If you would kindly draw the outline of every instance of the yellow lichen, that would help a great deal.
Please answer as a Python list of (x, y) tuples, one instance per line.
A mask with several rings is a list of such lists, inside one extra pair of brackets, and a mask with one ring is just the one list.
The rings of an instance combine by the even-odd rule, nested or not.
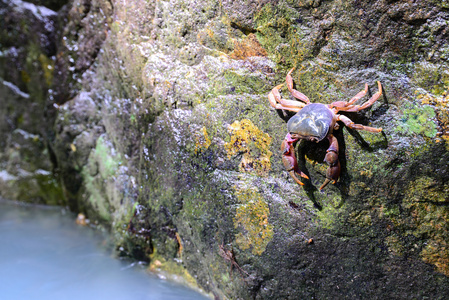
[(241, 190), (236, 188), (236, 192), (235, 193), (240, 203), (237, 208), (234, 223), (235, 228), (241, 227), (243, 231), (236, 235), (236, 243), (243, 251), (252, 247), (252, 253), (256, 255), (261, 255), (265, 250), (267, 245), (271, 240), (273, 236), (273, 226), (268, 221), (268, 217), (270, 213), (268, 205), (257, 191), (253, 189), (245, 189)]
[(372, 178), (373, 174), (372, 168), (372, 164), (369, 162), (365, 162), (364, 165), (360, 166), (359, 169), (360, 175), (366, 178)]
[(196, 154), (204, 150), (207, 150), (211, 144), (211, 141), (207, 132), (206, 127), (203, 126), (200, 132), (196, 134), (195, 135), (195, 151), (194, 149), (195, 154)]
[(232, 53), (230, 55), (231, 58), (236, 59), (244, 59), (248, 57), (255, 56), (267, 56), (267, 51), (262, 47), (254, 34), (249, 34), (246, 38), (241, 41), (234, 41), (234, 49)]
[(163, 276), (164, 277), (179, 283), (189, 286), (194, 289), (201, 290), (196, 280), (188, 271), (182, 264), (181, 261), (173, 260), (168, 260), (162, 256), (157, 253), (156, 249), (150, 256), (151, 262), (148, 268), (149, 271)]
[(446, 240), (441, 239), (437, 241), (431, 240), (421, 253), (424, 261), (431, 264), (435, 265), (438, 271), (443, 274), (449, 277), (449, 245)]
[(182, 258), (183, 247), (182, 242), (182, 241), (178, 232), (176, 232), (175, 235), (176, 239), (178, 243), (178, 254), (179, 258), (183, 259)]
[(248, 119), (244, 119), (240, 121), (236, 121), (228, 127), (228, 131), (230, 132), (231, 136), (230, 142), (226, 143), (225, 146), (229, 160), (233, 155), (242, 154), (242, 159), (239, 166), (241, 172), (254, 172), (261, 176), (267, 175), (267, 174), (271, 168), (271, 164), (270, 160), (272, 153), (269, 149), (271, 142), (271, 137), (267, 134), (261, 131)]

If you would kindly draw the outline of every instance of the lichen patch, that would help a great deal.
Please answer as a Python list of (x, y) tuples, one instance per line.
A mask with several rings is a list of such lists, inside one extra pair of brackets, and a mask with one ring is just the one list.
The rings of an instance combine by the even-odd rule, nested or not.
[(248, 119), (244, 119), (240, 121), (236, 121), (227, 128), (231, 136), (230, 142), (225, 144), (225, 148), (229, 159), (235, 155), (242, 154), (242, 159), (239, 165), (240, 172), (253, 172), (260, 176), (266, 176), (271, 168), (271, 164), (270, 160), (272, 153), (269, 149), (272, 140), (270, 136), (260, 130)]
[(446, 141), (449, 146), (449, 87), (439, 96), (434, 96), (429, 93), (418, 95), (418, 99), (420, 99), (423, 104), (433, 105), (436, 109), (436, 117), (438, 121), (439, 133), (442, 139)]
[(195, 151), (194, 149), (195, 154), (208, 149), (211, 144), (211, 141), (208, 134), (207, 130), (205, 126), (203, 126), (201, 130), (195, 134)]
[(234, 223), (235, 228), (241, 228), (241, 232), (236, 235), (236, 243), (243, 251), (252, 247), (252, 253), (256, 255), (260, 255), (265, 251), (267, 244), (273, 239), (273, 226), (269, 223), (268, 219), (270, 212), (268, 205), (260, 194), (254, 189), (243, 189), (235, 188), (235, 194), (240, 203), (237, 208)]
[(249, 34), (246, 38), (241, 41), (234, 40), (234, 49), (230, 56), (231, 58), (236, 59), (246, 59), (247, 57), (258, 56), (267, 56), (267, 52), (261, 45), (254, 34)]

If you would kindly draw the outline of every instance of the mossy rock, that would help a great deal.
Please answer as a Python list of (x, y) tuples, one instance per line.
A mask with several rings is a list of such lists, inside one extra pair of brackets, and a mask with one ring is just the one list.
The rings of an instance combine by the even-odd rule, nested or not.
[[(118, 254), (148, 261), (152, 270), (179, 274), (218, 298), (294, 299), (299, 298), (444, 298), (449, 292), (447, 265), (446, 207), (448, 171), (447, 105), (448, 33), (445, 29), (449, 17), (444, 1), (387, 2), (295, 1), (245, 1), (241, 3), (209, 0), (200, 2), (140, 1), (98, 1), (88, 7), (78, 0), (66, 8), (70, 20), (61, 31), (68, 39), (54, 63), (55, 70), (66, 70), (58, 76), (42, 73), (37, 77), (30, 68), (16, 76), (29, 83), (36, 77), (46, 85), (51, 84), (59, 105), (54, 106), (43, 92), (37, 98), (48, 107), (59, 107), (55, 127), (43, 126), (49, 133), (43, 141), (55, 154), (47, 153), (59, 174), (71, 209), (86, 213), (93, 223), (109, 228), (113, 234)], [(267, 96), (273, 87), (284, 82), (286, 74), (292, 67), (295, 87), (314, 102), (325, 103), (350, 99), (368, 83), (370, 90), (358, 105), (377, 92), (376, 80), (382, 83), (383, 95), (371, 108), (355, 113), (344, 113), (356, 123), (383, 129), (381, 134), (348, 129), (342, 124), (334, 133), (340, 145), (341, 175), (338, 182), (319, 191), (327, 166), (323, 161), (329, 143), (303, 143), (295, 147), (300, 168), (310, 174), (303, 187), (296, 184), (283, 167), (280, 145), (286, 134), (286, 122), (292, 114), (270, 108)], [(27, 66), (53, 66), (50, 55), (30, 46)], [(284, 86), (281, 97), (292, 99)]]

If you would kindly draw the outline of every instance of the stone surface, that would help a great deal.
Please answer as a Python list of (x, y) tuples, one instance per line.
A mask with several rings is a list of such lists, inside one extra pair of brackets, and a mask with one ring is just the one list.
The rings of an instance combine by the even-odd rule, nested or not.
[(20, 1), (0, 1), (0, 8), (0, 173), (0, 196), (16, 200), (54, 204), (65, 204), (61, 188), (58, 181), (53, 174), (55, 170), (55, 157), (48, 140), (53, 136), (53, 113), (52, 102), (47, 100), (53, 96), (50, 88), (53, 82), (54, 59), (56, 55), (56, 37), (58, 33), (57, 25), (60, 19), (56, 11), (38, 4), (50, 5), (51, 8), (57, 8), (68, 1), (51, 1), (42, 1), (36, 4)]
[[(448, 229), (449, 129), (448, 104), (449, 84), (448, 3), (444, 1), (311, 1), (179, 1), (92, 1), (74, 0), (58, 12), (61, 23), (53, 42), (60, 53), (49, 60), (55, 65), (51, 87), (36, 83), (46, 94), (37, 99), (17, 77), (15, 81), (4, 77), (3, 87), (15, 98), (54, 107), (54, 126), (39, 123), (39, 118), (31, 117), (30, 121), (51, 133), (36, 138), (52, 152), (42, 154), (47, 164), (43, 170), (51, 170), (61, 184), (64, 199), (73, 210), (84, 213), (96, 224), (109, 228), (116, 238), (117, 253), (149, 262), (151, 270), (184, 277), (189, 284), (196, 284), (216, 298), (294, 299), (303, 298), (444, 298), (449, 292), (449, 266)], [(376, 80), (382, 83), (384, 94), (369, 110), (347, 114), (355, 123), (384, 128), (380, 134), (352, 130), (342, 126), (335, 133), (340, 145), (341, 178), (337, 184), (318, 190), (325, 177), (326, 167), (323, 161), (328, 142), (304, 143), (296, 147), (300, 166), (311, 178), (302, 188), (290, 178), (283, 167), (279, 147), (286, 133), (286, 120), (292, 115), (269, 108), (267, 94), (275, 86), (284, 82), (286, 73), (292, 68), (296, 88), (315, 102), (327, 103), (349, 99), (369, 84), (370, 90), (364, 101), (377, 91)], [(7, 182), (18, 176), (11, 168), (12, 144), (1, 147), (2, 167), (0, 180)], [(23, 137), (23, 127), (2, 125), (1, 133), (32, 150), (31, 140)], [(2, 53), (2, 74), (11, 60)], [(18, 165), (27, 162), (22, 156), (16, 156)], [(284, 87), (281, 91), (284, 98), (291, 98)], [(44, 108), (39, 106), (33, 112), (39, 115)]]

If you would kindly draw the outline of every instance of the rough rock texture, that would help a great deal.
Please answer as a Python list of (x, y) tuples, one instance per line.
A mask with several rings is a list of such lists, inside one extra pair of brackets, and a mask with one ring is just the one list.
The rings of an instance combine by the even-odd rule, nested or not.
[[(7, 78), (12, 46), (3, 41), (12, 29), (2, 31), (1, 88), (10, 94), (2, 97), (1, 113), (17, 123), (2, 123), (2, 139), (19, 142), (2, 144), (0, 184), (8, 183), (25, 160), (17, 155), (17, 164), (11, 164), (11, 153), (25, 155), (13, 145), (28, 145), (24, 133), (34, 134), (47, 146), (38, 158), (60, 180), (65, 200), (73, 210), (85, 212), (91, 220), (110, 228), (116, 239), (118, 254), (148, 261), (152, 270), (179, 275), (218, 298), (269, 299), (351, 298), (442, 299), (449, 293), (449, 164), (449, 2), (440, 0), (268, 1), (143, 1), (72, 1), (59, 11), (60, 33), (51, 39), (58, 51), (45, 54), (54, 67), (53, 81), (45, 86), (41, 70), (35, 70), (36, 81), (28, 86), (23, 77)], [(323, 161), (328, 142), (300, 144), (297, 149), (299, 165), (312, 178), (301, 188), (284, 171), (279, 150), (290, 114), (269, 108), (267, 94), (274, 86), (284, 82), (286, 73), (293, 67), (296, 87), (314, 102), (328, 103), (350, 99), (368, 83), (371, 91), (364, 100), (377, 91), (376, 80), (383, 84), (384, 94), (369, 110), (347, 114), (355, 123), (384, 128), (380, 134), (352, 130), (343, 126), (335, 133), (340, 145), (341, 179), (319, 192), (327, 168)], [(17, 120), (14, 96), (38, 104), (29, 120), (36, 123), (46, 107), (56, 116), (43, 118), (56, 124), (39, 123), (28, 130)], [(31, 93), (32, 88), (42, 90), (42, 98)], [(36, 127), (52, 134), (34, 133)], [(285, 88), (281, 90), (283, 98), (290, 98)], [(4, 11), (12, 7), (0, 2)], [(29, 60), (22, 58), (17, 62), (22, 65)], [(3, 101), (12, 109), (4, 110)]]
[(51, 106), (53, 75), (57, 45), (56, 44), (60, 19), (58, 15), (53, 9), (59, 9), (65, 1), (42, 1), (36, 4), (18, 1), (0, 1), (0, 195), (6, 198), (53, 204), (65, 204), (61, 187), (53, 173), (56, 159), (48, 141), (54, 135), (53, 124), (53, 110)]

